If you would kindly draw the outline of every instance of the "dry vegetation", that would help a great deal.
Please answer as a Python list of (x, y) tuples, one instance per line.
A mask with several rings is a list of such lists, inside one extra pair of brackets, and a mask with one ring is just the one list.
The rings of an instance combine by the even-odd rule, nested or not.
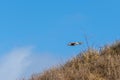
[(111, 45), (107, 46), (105, 46), (99, 50), (88, 49), (88, 50), (81, 53), (75, 57), (71, 60), (70, 60), (64, 64), (57, 67), (54, 67), (49, 70), (46, 71), (40, 74), (33, 75), (29, 80), (120, 80), (120, 42), (116, 42)]

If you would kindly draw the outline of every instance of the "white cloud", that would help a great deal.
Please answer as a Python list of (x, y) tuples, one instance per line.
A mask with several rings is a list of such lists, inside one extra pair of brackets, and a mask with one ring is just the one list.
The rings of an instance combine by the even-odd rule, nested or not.
[(12, 50), (3, 57), (4, 56), (0, 57), (3, 59), (0, 59), (0, 80), (14, 80), (19, 79), (23, 77), (27, 78), (31, 76), (33, 73), (37, 73), (36, 74), (56, 64), (59, 62), (59, 58), (56, 56), (52, 55), (48, 53), (42, 53), (38, 52), (40, 53), (33, 52), (33, 48), (31, 47), (24, 47), (22, 48), (16, 48)]
[(25, 69), (27, 67), (31, 64), (30, 63), (27, 59), (27, 58), (31, 53), (32, 48), (30, 47), (26, 47), (28, 48), (18, 48), (14, 49), (9, 53), (7, 53), (4, 57), (3, 56), (1, 61), (0, 64), (0, 80), (16, 80), (22, 73)]

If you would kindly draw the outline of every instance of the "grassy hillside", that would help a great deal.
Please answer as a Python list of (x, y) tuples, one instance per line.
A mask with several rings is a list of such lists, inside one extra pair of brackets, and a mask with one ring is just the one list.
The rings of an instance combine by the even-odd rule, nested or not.
[(120, 42), (116, 42), (111, 45), (105, 46), (98, 51), (98, 50), (91, 49), (85, 50), (87, 51), (82, 52), (71, 60), (70, 60), (64, 64), (57, 67), (54, 67), (49, 70), (46, 71), (40, 74), (33, 75), (30, 79), (31, 80), (120, 80)]

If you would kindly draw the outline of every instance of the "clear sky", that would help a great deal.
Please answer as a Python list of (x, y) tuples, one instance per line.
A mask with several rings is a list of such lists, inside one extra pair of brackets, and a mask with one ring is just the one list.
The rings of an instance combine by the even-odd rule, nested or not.
[[(0, 77), (1, 80), (12, 80), (18, 77), (22, 76), (26, 76), (30, 75), (35, 72), (39, 72), (43, 69), (47, 69), (45, 68), (54, 64), (63, 62), (68, 59), (70, 59), (73, 55), (77, 55), (80, 51), (86, 47), (85, 36), (84, 34), (86, 34), (90, 46), (92, 46), (99, 47), (104, 44), (107, 44), (120, 39), (120, 4), (119, 6), (120, 2), (119, 0), (62, 0), (58, 1), (54, 0), (47, 0), (43, 1), (39, 0), (0, 0), (0, 64), (2, 67), (0, 66), (0, 69), (4, 72), (0, 72), (0, 74), (6, 75), (10, 72), (9, 70), (13, 71), (9, 77), (8, 79), (4, 77)], [(67, 43), (73, 41), (82, 41), (84, 45), (73, 47), (71, 47), (67, 46)]]

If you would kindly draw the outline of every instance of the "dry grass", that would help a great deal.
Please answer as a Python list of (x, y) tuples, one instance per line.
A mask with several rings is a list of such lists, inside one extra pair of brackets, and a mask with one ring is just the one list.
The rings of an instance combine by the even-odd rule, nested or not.
[(75, 57), (71, 60), (70, 60), (64, 64), (57, 67), (54, 67), (49, 70), (42, 72), (44, 73), (34, 75), (28, 80), (120, 80), (120, 42), (116, 42), (111, 45), (103, 47), (101, 50), (97, 51), (98, 50), (89, 49), (86, 51), (81, 53)]

